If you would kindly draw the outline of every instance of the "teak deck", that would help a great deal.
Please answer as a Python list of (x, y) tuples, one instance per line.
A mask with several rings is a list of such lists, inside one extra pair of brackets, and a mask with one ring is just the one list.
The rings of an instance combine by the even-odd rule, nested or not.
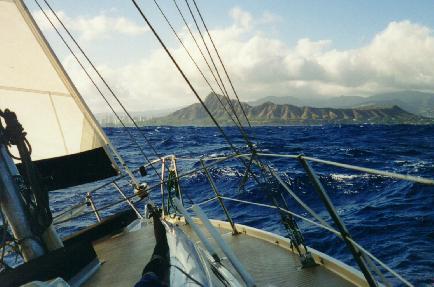
[[(236, 225), (241, 234), (235, 236), (231, 235), (228, 223), (219, 221), (212, 221), (248, 271), (252, 274), (258, 286), (365, 286), (366, 283), (354, 269), (336, 261), (325, 255), (312, 250), (315, 260), (319, 265), (311, 268), (301, 269), (298, 256), (289, 250), (289, 241), (282, 237), (242, 225)], [(95, 242), (94, 247), (101, 264), (100, 268), (83, 286), (133, 286), (140, 278), (142, 270), (151, 257), (155, 243), (152, 223), (142, 222), (142, 226), (139, 230), (121, 233), (112, 237)], [(187, 235), (196, 240), (196, 236), (192, 232), (190, 227), (181, 220), (170, 220), (181, 228)], [(229, 261), (224, 263), (231, 269)]]

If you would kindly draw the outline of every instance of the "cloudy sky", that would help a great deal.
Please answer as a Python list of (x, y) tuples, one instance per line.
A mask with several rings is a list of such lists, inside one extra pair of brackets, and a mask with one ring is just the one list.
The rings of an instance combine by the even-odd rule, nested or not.
[[(256, 0), (234, 1), (197, 0), (208, 26), (241, 99), (245, 101), (257, 99), (267, 96), (330, 96), (369, 95), (382, 92), (402, 90), (414, 90), (434, 92), (434, 5), (434, 1), (344, 1), (331, 0), (327, 1), (262, 1)], [(155, 39), (130, 1), (113, 0), (101, 1), (62, 0), (49, 1), (130, 110), (138, 111), (171, 108), (196, 102), (193, 95)], [(73, 58), (66, 50), (32, 0), (25, 0), (36, 20), (84, 97), (95, 112), (106, 111), (102, 101)], [(202, 97), (211, 91), (165, 22), (152, 0), (138, 1)], [(217, 92), (218, 87), (188, 32), (172, 0), (158, 1), (193, 56)], [(176, 0), (198, 40), (200, 40), (184, 0)]]

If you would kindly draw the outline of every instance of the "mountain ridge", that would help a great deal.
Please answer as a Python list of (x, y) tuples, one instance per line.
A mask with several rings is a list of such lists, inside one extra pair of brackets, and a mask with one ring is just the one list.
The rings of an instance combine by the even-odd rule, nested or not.
[(293, 95), (276, 97), (277, 96), (268, 96), (255, 101), (248, 102), (251, 106), (256, 106), (268, 101), (278, 104), (287, 104), (299, 106), (312, 106), (322, 108), (357, 108), (363, 106), (367, 106), (371, 105), (387, 107), (397, 105), (403, 109), (414, 114), (426, 117), (434, 117), (434, 94), (416, 91), (407, 90), (407, 91), (392, 92), (373, 95), (367, 97), (355, 96), (339, 96), (335, 97), (311, 96), (298, 97)]
[[(250, 121), (254, 125), (273, 125), (280, 124), (284, 125), (299, 124), (352, 124), (361, 123), (384, 124), (400, 124), (404, 123), (413, 124), (424, 124), (434, 122), (434, 120), (413, 114), (403, 109), (397, 105), (393, 105), (389, 107), (377, 107), (373, 106), (369, 107), (351, 108), (323, 108), (307, 106), (299, 106), (287, 104), (278, 104), (268, 101), (259, 105), (253, 106), (243, 102), (241, 103)], [(148, 120), (140, 123), (143, 125), (196, 125), (205, 126), (213, 124), (207, 113), (200, 103), (196, 103), (180, 109), (166, 116)], [(233, 123), (221, 105), (222, 102), (228, 111), (234, 110), (242, 124), (246, 124), (241, 108), (237, 101), (233, 100), (228, 101), (225, 97), (212, 93), (205, 98), (204, 102), (210, 111), (219, 123), (223, 125), (233, 125)], [(237, 121), (236, 117), (232, 116), (233, 120)]]

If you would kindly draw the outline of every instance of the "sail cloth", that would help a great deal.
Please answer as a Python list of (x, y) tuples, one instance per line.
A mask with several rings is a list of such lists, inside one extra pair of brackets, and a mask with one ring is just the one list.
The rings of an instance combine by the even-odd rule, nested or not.
[(108, 152), (109, 141), (91, 113), (35, 23), (29, 12), (21, 0), (0, 0), (0, 109), (9, 109), (16, 112), (19, 120), (27, 133), (27, 137), (32, 147), (32, 158), (35, 162), (41, 175), (47, 180), (51, 190), (80, 184), (108, 177), (117, 174), (118, 168)]

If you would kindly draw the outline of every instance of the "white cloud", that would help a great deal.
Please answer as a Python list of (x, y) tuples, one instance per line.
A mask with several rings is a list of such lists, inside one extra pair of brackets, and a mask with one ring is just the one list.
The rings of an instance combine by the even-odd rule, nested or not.
[[(305, 38), (298, 41), (295, 46), (289, 46), (280, 39), (271, 37), (262, 32), (251, 14), (239, 8), (235, 8), (229, 11), (234, 23), (224, 28), (210, 30), (242, 100), (252, 100), (267, 96), (310, 95), (336, 96), (341, 95), (366, 95), (379, 92), (410, 89), (429, 91), (434, 92), (434, 35), (430, 28), (408, 21), (392, 22), (382, 31), (376, 34), (366, 46), (345, 50), (334, 49), (331, 39), (314, 40)], [(185, 105), (195, 101), (190, 90), (163, 51), (159, 49), (134, 62), (119, 68), (111, 68), (109, 63), (103, 68), (103, 72), (113, 84), (131, 110), (144, 110)], [(181, 47), (171, 50), (201, 95), (205, 96), (209, 93), (209, 89)], [(193, 53), (210, 80), (212, 78), (191, 40), (185, 43)], [(182, 39), (190, 39), (184, 29)], [(86, 91), (88, 86), (81, 84), (82, 88)], [(136, 29), (132, 28), (131, 33), (135, 33)]]
[(250, 27), (253, 19), (252, 15), (246, 11), (245, 11), (238, 7), (234, 7), (236, 8), (231, 9), (230, 14), (236, 25), (238, 25), (246, 29)]
[[(81, 16), (77, 17), (70, 17), (62, 11), (57, 11), (56, 13), (65, 25), (69, 29), (78, 33), (81, 40), (89, 41), (99, 39), (108, 39), (120, 34), (124, 35), (135, 36), (142, 34), (148, 30), (143, 25), (139, 25), (124, 17), (107, 16), (103, 11), (98, 15), (90, 17)], [(41, 10), (39, 10), (32, 13), (35, 19), (41, 28), (45, 31), (51, 31), (52, 27)], [(49, 11), (45, 11), (52, 21), (57, 27), (60, 26), (53, 15)]]
[(262, 13), (262, 14), (259, 21), (262, 24), (277, 24), (282, 22), (283, 20), (284, 19), (280, 16), (270, 12), (268, 11), (266, 11)]

